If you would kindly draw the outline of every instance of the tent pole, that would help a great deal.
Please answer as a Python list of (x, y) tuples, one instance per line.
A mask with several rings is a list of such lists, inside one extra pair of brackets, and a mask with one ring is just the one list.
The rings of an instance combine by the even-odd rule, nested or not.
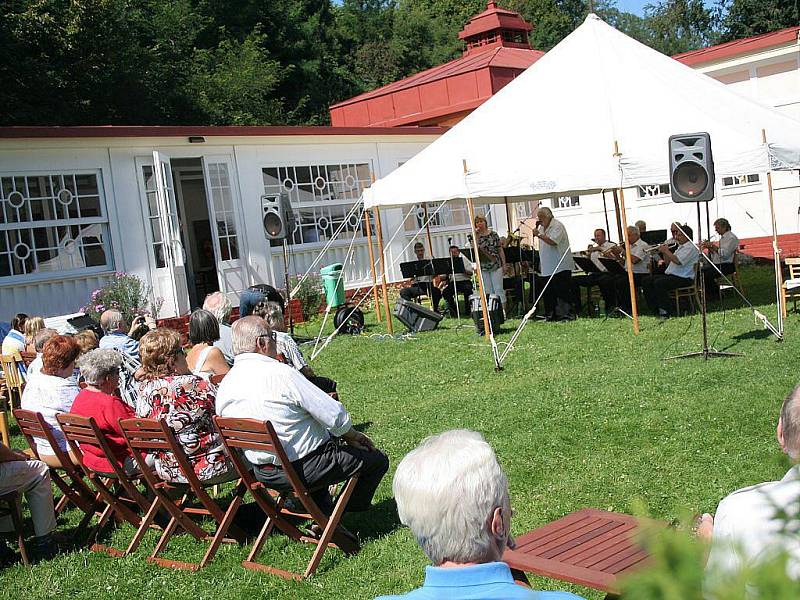
[[(774, 204), (774, 198), (771, 168), (771, 163), (766, 175), (767, 181), (771, 216), (775, 273), (776, 292), (778, 307), (778, 329), (783, 335), (783, 321), (787, 316), (786, 307), (781, 292), (783, 285), (783, 280), (782, 267), (780, 255), (781, 251), (778, 245), (778, 239), (777, 228)], [(765, 129), (761, 130), (763, 144), (767, 145), (767, 139)]]
[[(472, 198), (466, 194), (466, 198), (472, 234), (473, 257), (475, 265), (483, 315), (484, 331), (486, 337), (490, 337), (491, 334), (489, 324), (487, 300), (484, 287), (478, 249), (478, 237), (475, 228), (475, 216)], [(466, 177), (468, 170), (465, 158), (462, 162), (464, 175)]]
[[(638, 336), (639, 330), (639, 324), (637, 300), (637, 291), (633, 275), (630, 243), (627, 228), (627, 220), (624, 195), (624, 190), (621, 186), (618, 191), (619, 195), (619, 210), (617, 211), (618, 221), (621, 217), (622, 225), (622, 231), (624, 239), (626, 258), (626, 267), (628, 279), (631, 303), (634, 334)], [(618, 143), (615, 139), (614, 144), (614, 156), (618, 157), (621, 156), (619, 150)], [(615, 190), (615, 203), (617, 194)]]
[(382, 322), (379, 296), (373, 248), (371, 228), (369, 214), (369, 210), (364, 211), (366, 234), (367, 232), (367, 242), (373, 288), (373, 292), (376, 316), (378, 322)]
[(376, 226), (376, 233), (378, 248), (380, 254), (381, 272), (381, 282), (383, 302), (388, 332), (393, 335), (393, 325), (389, 307), (388, 295), (386, 281), (386, 273), (385, 254), (382, 235), (382, 227), (379, 206), (374, 206)]
[(424, 211), (424, 215), (426, 231), (426, 236), (428, 245), (428, 249), (430, 258), (434, 258), (434, 252), (432, 242), (432, 238), (430, 229), (430, 225), (428, 211), (428, 203), (423, 203)]
[(624, 238), (624, 234), (620, 216), (620, 206), (618, 194), (618, 190), (614, 188), (613, 193), (613, 197), (615, 209), (615, 216), (618, 233), (618, 238), (623, 241)]

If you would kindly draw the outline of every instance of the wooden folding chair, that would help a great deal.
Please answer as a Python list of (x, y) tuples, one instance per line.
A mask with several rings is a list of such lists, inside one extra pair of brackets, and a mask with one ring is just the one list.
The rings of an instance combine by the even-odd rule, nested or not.
[(21, 495), (17, 490), (6, 494), (0, 495), (0, 517), (10, 515), (12, 520), (15, 535), (16, 535), (22, 561), (25, 566), (30, 566), (30, 563), (24, 539), (23, 521), (22, 512)]
[(9, 410), (20, 406), (22, 394), (24, 389), (25, 383), (22, 373), (24, 370), (24, 363), (19, 352), (15, 352), (7, 355), (0, 355), (0, 367), (4, 383), (5, 391), (4, 397), (0, 399), (0, 436), (5, 445), (10, 446), (10, 437), (8, 419), (7, 414)]
[(50, 468), (51, 479), (61, 491), (62, 495), (55, 507), (56, 515), (60, 514), (70, 503), (86, 514), (77, 529), (82, 530), (87, 526), (99, 504), (99, 498), (90, 490), (77, 466), (73, 463), (68, 454), (61, 449), (52, 431), (52, 427), (45, 421), (41, 413), (16, 408), (13, 413), (19, 427), (26, 440), (34, 457), (40, 460), (35, 438), (45, 439), (50, 445), (62, 468)]
[[(78, 460), (82, 470), (97, 492), (99, 497), (106, 505), (88, 539), (91, 551), (101, 551), (117, 557), (123, 557), (136, 550), (155, 516), (157, 507), (155, 501), (149, 502), (137, 488), (135, 480), (130, 478), (116, 460), (103, 433), (92, 417), (84, 417), (68, 413), (58, 415), (57, 419), (62, 428), (73, 454)], [(96, 538), (111, 518), (129, 523), (138, 529), (126, 550), (122, 551), (112, 547), (96, 543)], [(114, 473), (99, 473), (85, 466), (79, 443), (86, 443), (97, 446), (110, 461)], [(145, 514), (144, 518), (140, 517), (137, 510)]]
[[(244, 543), (245, 535), (238, 527), (231, 525), (237, 508), (232, 506), (226, 512), (209, 496), (203, 484), (196, 475), (189, 459), (166, 421), (140, 418), (120, 419), (120, 425), (127, 443), (141, 470), (143, 478), (156, 497), (156, 504), (168, 512), (171, 518), (152, 553), (147, 560), (158, 565), (195, 571), (206, 566), (214, 556), (221, 543)], [(162, 558), (157, 555), (165, 550), (170, 539), (179, 527), (199, 541), (212, 541), (200, 563), (191, 563)], [(171, 452), (174, 456), (188, 484), (174, 484), (163, 480), (145, 464), (142, 454), (153, 454), (164, 451)], [(213, 536), (201, 528), (193, 519), (194, 515), (211, 517), (218, 523)], [(245, 491), (244, 484), (239, 482), (235, 495), (243, 495)], [(181, 498), (176, 502), (169, 492), (180, 491)], [(190, 499), (198, 499), (201, 506), (189, 506)], [(225, 534), (230, 529), (237, 539), (226, 538)]]
[(675, 299), (676, 315), (680, 317), (680, 302), (683, 298), (688, 299), (694, 313), (700, 305), (700, 301), (698, 281), (698, 277), (702, 276), (700, 270), (700, 265), (699, 261), (694, 266), (694, 273), (692, 285), (679, 288), (672, 290), (671, 293)]
[[(287, 579), (300, 580), (314, 574), (327, 547), (336, 547), (348, 554), (356, 554), (360, 549), (358, 542), (337, 529), (347, 503), (357, 483), (358, 474), (353, 475), (343, 486), (330, 517), (321, 511), (292, 466), (270, 421), (247, 419), (227, 418), (215, 416), (214, 421), (221, 434), (221, 438), (230, 458), (242, 480), (258, 505), (267, 514), (267, 519), (247, 558), (242, 564), (245, 568), (268, 572)], [(317, 545), (303, 575), (255, 562), (268, 536), (275, 526), (292, 539)], [(299, 513), (287, 510), (284, 505), (289, 493), (272, 493), (263, 483), (258, 481), (240, 454), (244, 450), (253, 450), (270, 453), (277, 457), (288, 479), (295, 496), (302, 504), (307, 512)], [(286, 519), (289, 516), (312, 520), (323, 530), (319, 539), (306, 535)], [(243, 494), (234, 498), (237, 507), (242, 502)]]
[(782, 304), (782, 310), (786, 313), (787, 300), (793, 301), (793, 309), (797, 313), (797, 303), (800, 298), (800, 287), (787, 287), (788, 281), (796, 280), (800, 279), (800, 258), (786, 258), (785, 263), (788, 268), (788, 274), (787, 281), (784, 282), (781, 288)]

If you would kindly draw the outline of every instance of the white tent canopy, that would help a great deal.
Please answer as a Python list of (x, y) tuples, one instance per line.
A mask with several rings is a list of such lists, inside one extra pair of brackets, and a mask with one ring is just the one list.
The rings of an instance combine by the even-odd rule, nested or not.
[[(504, 197), (526, 199), (594, 193), (602, 190), (669, 181), (667, 142), (670, 135), (703, 131), (710, 133), (717, 176), (766, 171), (772, 169), (800, 169), (800, 122), (731, 90), (726, 86), (628, 37), (590, 14), (583, 24), (507, 86), (420, 153), (364, 192), (366, 208), (441, 201), (469, 196), (484, 201), (503, 201)], [(761, 129), (767, 130), (768, 147), (761, 143)], [(614, 141), (618, 141), (620, 156), (614, 156)], [(469, 170), (464, 177), (464, 160)]]

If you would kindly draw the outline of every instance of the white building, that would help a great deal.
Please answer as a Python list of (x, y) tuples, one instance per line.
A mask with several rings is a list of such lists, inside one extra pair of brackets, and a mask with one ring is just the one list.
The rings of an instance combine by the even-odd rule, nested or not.
[[(235, 302), (239, 291), (256, 282), (283, 286), (283, 249), (266, 241), (262, 223), (262, 196), (288, 194), (297, 220), (289, 268), (291, 274), (303, 273), (373, 178), (382, 177), (436, 138), (441, 128), (385, 129), (258, 127), (92, 127), (64, 128), (0, 128), (0, 318), (7, 319), (17, 311), (48, 316), (74, 312), (87, 303), (91, 292), (120, 270), (138, 275), (153, 287), (155, 296), (164, 299), (160, 317), (182, 314), (202, 303), (205, 293), (220, 288)], [(348, 287), (371, 282), (364, 224), (357, 213), (348, 218), (343, 232), (319, 265), (342, 261), (354, 232), (357, 237), (354, 258), (345, 268)], [(397, 229), (403, 216), (399, 211), (385, 211), (383, 226), (388, 233)], [(397, 256), (407, 241), (400, 235), (388, 247), (388, 256)], [(401, 275), (392, 270), (392, 280)]]

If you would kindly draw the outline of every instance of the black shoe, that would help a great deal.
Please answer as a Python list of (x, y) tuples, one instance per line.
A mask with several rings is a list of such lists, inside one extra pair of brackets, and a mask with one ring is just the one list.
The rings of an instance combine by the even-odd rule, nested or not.
[(53, 559), (59, 552), (59, 548), (49, 533), (47, 535), (35, 537), (31, 549), (31, 553), (34, 560), (37, 562)]

